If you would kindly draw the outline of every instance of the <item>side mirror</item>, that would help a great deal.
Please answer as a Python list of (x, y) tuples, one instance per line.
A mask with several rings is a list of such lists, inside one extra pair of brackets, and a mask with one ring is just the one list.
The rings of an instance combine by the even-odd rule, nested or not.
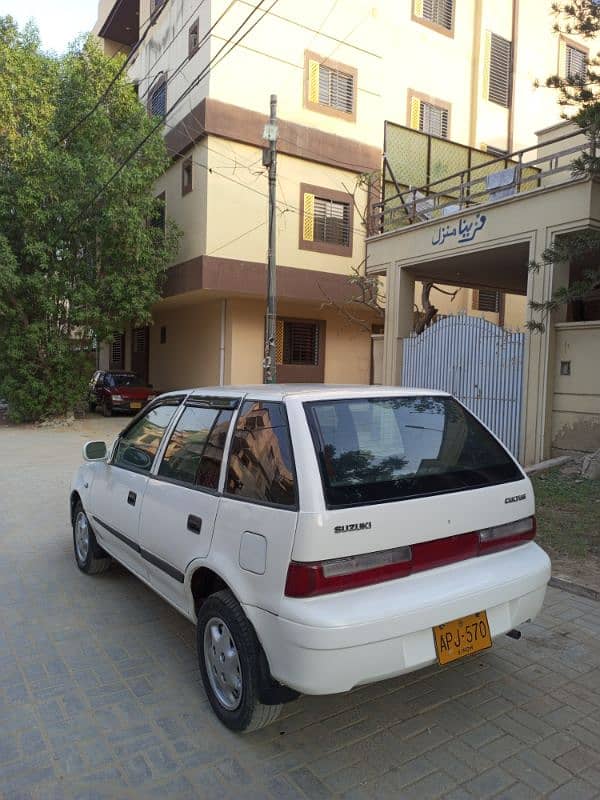
[(87, 461), (102, 461), (106, 459), (107, 455), (107, 450), (106, 443), (102, 441), (89, 441), (84, 444), (83, 449), (83, 458)]

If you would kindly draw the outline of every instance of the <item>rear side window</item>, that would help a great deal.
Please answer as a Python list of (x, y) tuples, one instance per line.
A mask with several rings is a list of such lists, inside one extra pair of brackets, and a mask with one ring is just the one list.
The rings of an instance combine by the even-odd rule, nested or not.
[(112, 463), (116, 466), (146, 473), (150, 471), (155, 456), (167, 428), (173, 416), (177, 409), (177, 405), (162, 405), (154, 408), (134, 423), (119, 440)]
[(191, 406), (186, 408), (178, 422), (168, 444), (158, 472), (159, 476), (194, 486), (217, 490), (225, 442), (233, 411)]
[(296, 483), (287, 416), (283, 403), (246, 401), (242, 406), (232, 441), (226, 483), (226, 493), (246, 500), (291, 508), (296, 506)]
[(319, 461), (326, 502), (329, 507), (335, 507), (394, 501), (439, 493), (459, 491), (522, 479), (523, 475), (505, 450), (471, 414), (451, 397), (415, 396), (411, 397), (359, 399), (314, 402), (305, 405)]

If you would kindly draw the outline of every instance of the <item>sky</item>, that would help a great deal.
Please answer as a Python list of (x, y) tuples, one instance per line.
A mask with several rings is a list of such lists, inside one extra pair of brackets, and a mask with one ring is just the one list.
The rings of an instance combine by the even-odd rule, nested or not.
[(21, 27), (32, 17), (39, 28), (44, 49), (63, 53), (69, 44), (79, 33), (90, 31), (97, 17), (98, 0), (0, 0), (0, 15), (11, 15)]

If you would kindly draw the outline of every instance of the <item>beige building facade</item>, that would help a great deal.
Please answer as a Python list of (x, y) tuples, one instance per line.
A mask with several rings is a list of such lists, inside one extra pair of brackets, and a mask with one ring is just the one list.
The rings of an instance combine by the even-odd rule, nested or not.
[[(102, 364), (137, 369), (162, 391), (190, 385), (261, 381), (265, 316), (267, 225), (267, 176), (262, 164), (263, 134), (271, 93), (277, 94), (279, 119), (277, 207), (278, 323), (278, 379), (362, 383), (372, 380), (372, 333), (379, 333), (381, 319), (352, 302), (357, 294), (351, 273), (365, 264), (372, 206), (379, 198), (385, 120), (495, 154), (535, 145), (535, 130), (559, 121), (560, 111), (553, 92), (534, 88), (534, 82), (565, 68), (585, 46), (554, 34), (550, 0), (302, 0), (268, 0), (100, 0), (96, 31), (108, 56), (134, 51), (127, 72), (148, 110), (165, 116), (165, 136), (173, 162), (154, 190), (164, 199), (166, 217), (174, 220), (183, 232), (179, 254), (170, 268), (150, 329), (131, 329), (100, 350)], [(501, 299), (489, 296), (494, 284), (462, 287), (452, 302), (444, 295), (431, 295), (441, 313), (472, 312), (509, 327), (521, 328), (526, 316), (525, 286), (504, 287)], [(419, 302), (418, 279), (410, 303)]]

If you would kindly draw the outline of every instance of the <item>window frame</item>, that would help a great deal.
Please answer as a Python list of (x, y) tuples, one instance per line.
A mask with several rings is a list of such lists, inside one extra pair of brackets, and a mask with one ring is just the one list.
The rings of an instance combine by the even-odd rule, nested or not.
[(183, 405), (185, 399), (184, 395), (177, 395), (150, 404), (143, 408), (120, 433), (114, 442), (107, 464), (114, 468), (143, 475), (149, 478), (154, 477), (154, 472), (159, 459), (162, 459), (163, 446), (166, 439), (170, 436), (173, 426), (173, 422), (179, 418), (181, 412), (176, 409), (171, 418), (166, 428), (149, 469), (148, 471), (131, 466), (125, 466), (115, 463), (115, 459), (120, 442), (135, 425), (152, 411), (160, 407), (173, 406), (179, 407)]
[[(407, 122), (407, 127), (423, 134), (447, 141), (451, 141), (452, 108), (452, 104), (439, 98), (424, 94), (413, 89), (409, 88), (407, 92), (407, 112), (406, 116)], [(411, 128), (411, 113), (412, 99), (419, 100), (420, 104), (425, 103), (438, 108), (447, 113), (447, 134), (445, 137), (416, 128)]]
[[(472, 310), (483, 313), (501, 314), (503, 296), (504, 294), (501, 289), (485, 288), (472, 289)], [(480, 308), (480, 298), (482, 292), (489, 293), (494, 292), (496, 296), (496, 309), (494, 310)]]
[[(327, 58), (308, 50), (304, 50), (304, 59), (303, 101), (304, 108), (351, 122), (356, 122), (357, 112), (358, 84), (358, 70), (350, 65)], [(341, 72), (351, 77), (353, 89), (352, 96), (352, 112), (348, 113), (338, 108), (316, 102), (309, 99), (310, 76), (309, 61), (316, 61), (322, 66)]]
[[(352, 196), (348, 193), (309, 184), (300, 183), (299, 245), (299, 250), (306, 250), (320, 253), (345, 257), (352, 257), (353, 249), (354, 208)], [(304, 240), (305, 194), (311, 194), (318, 198), (346, 204), (348, 208), (348, 245), (343, 245), (313, 240)]]
[[(154, 82), (150, 87), (148, 91), (147, 109), (150, 116), (153, 117), (165, 118), (168, 112), (168, 77), (166, 72), (164, 72), (158, 76)], [(152, 109), (153, 99), (156, 93), (164, 86), (165, 98), (165, 103), (164, 114), (155, 114)]]
[[(221, 496), (222, 492), (219, 488), (222, 484), (224, 466), (228, 461), (229, 446), (232, 436), (232, 430), (236, 423), (243, 398), (223, 398), (224, 401), (230, 400), (230, 405), (216, 405), (191, 397), (182, 402), (180, 411), (174, 415), (174, 422), (166, 432), (160, 447), (157, 452), (157, 456), (152, 468), (150, 477), (154, 480), (167, 483), (214, 496)], [(191, 483), (167, 476), (158, 474), (171, 438), (187, 408), (200, 408), (212, 409), (217, 413), (207, 438), (207, 443), (220, 413), (224, 411), (231, 411), (232, 414), (223, 448), (223, 456), (220, 467), (217, 489)]]
[[(193, 23), (189, 26), (188, 31), (188, 59), (190, 59), (197, 53), (200, 48), (200, 38), (199, 34), (200, 24), (200, 20), (198, 16)], [(192, 46), (192, 37), (195, 33), (196, 37), (196, 42), (195, 46)]]
[(456, 0), (452, 0), (452, 21), (451, 28), (447, 28), (442, 25), (417, 14), (416, 11), (416, 7), (418, 0), (412, 0), (411, 13), (411, 20), (426, 27), (435, 32), (440, 33), (450, 38), (454, 38), (455, 23), (456, 15)]
[[(284, 400), (271, 400), (245, 396), (240, 399), (238, 407), (230, 425), (223, 463), (225, 467), (225, 471), (221, 473), (224, 478), (222, 496), (229, 499), (282, 511), (288, 511), (296, 513), (299, 511), (299, 496), (298, 473), (295, 456), (293, 439), (287, 407)], [(231, 458), (232, 446), (242, 409), (246, 403), (275, 403), (280, 405), (287, 424), (290, 446), (291, 465), (294, 481), (294, 505), (285, 505), (243, 497), (229, 493), (227, 489), (227, 478)]]
[[(190, 155), (182, 160), (181, 173), (181, 195), (185, 196), (191, 193), (194, 189), (194, 164), (193, 157)], [(189, 185), (186, 185), (186, 172), (188, 169), (190, 178)]]

